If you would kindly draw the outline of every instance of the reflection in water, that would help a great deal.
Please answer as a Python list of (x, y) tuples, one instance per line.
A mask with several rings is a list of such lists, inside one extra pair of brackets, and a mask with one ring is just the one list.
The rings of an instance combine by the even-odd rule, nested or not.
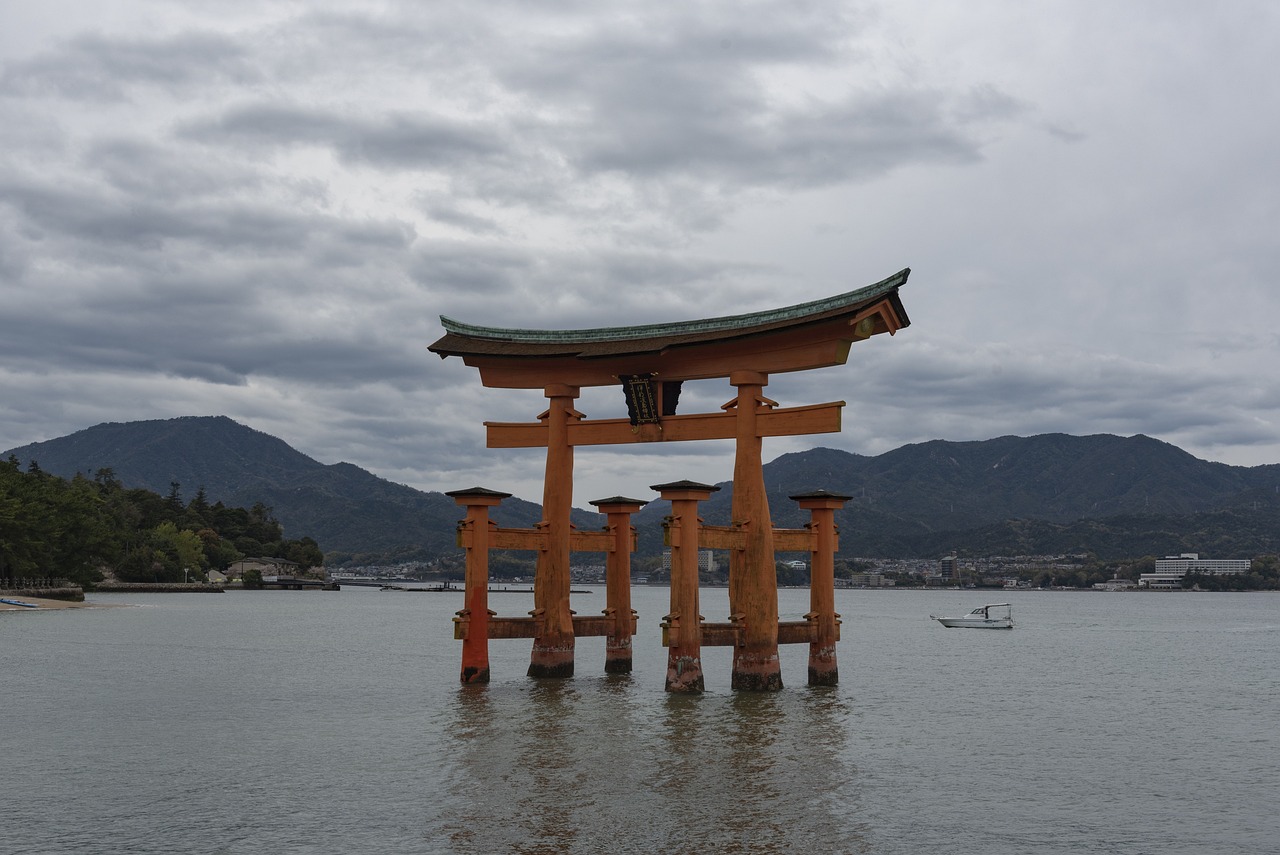
[(574, 807), (585, 794), (577, 790), (584, 775), (575, 770), (576, 754), (567, 744), (573, 739), (569, 732), (573, 709), (580, 699), (575, 687), (566, 681), (540, 680), (535, 682), (528, 698), (529, 725), (521, 734), (522, 743), (515, 765), (515, 775), (527, 782), (527, 787), (517, 800), (517, 812), (524, 830), (521, 841), (514, 841), (513, 852), (530, 853), (571, 852), (576, 833), (572, 815)]
[(780, 818), (769, 812), (753, 810), (753, 806), (779, 804), (783, 791), (796, 786), (797, 782), (785, 780), (787, 769), (779, 767), (775, 749), (783, 721), (780, 697), (776, 694), (760, 695), (737, 694), (732, 699), (733, 716), (725, 725), (724, 740), (731, 748), (728, 761), (741, 815), (732, 819), (747, 839), (772, 840), (785, 839), (786, 817)]
[(780, 853), (797, 851), (864, 852), (865, 829), (857, 813), (856, 770), (849, 764), (848, 711), (838, 689), (788, 689), (776, 694), (671, 695), (616, 675), (593, 678), (460, 688), (447, 726), (457, 738), (445, 768), (450, 799), (439, 821), (439, 836), (453, 851), (543, 853), (621, 851)]
[(670, 700), (663, 738), (672, 757), (688, 756), (689, 777), (667, 790), (669, 806), (685, 820), (665, 830), (662, 848), (675, 852), (780, 853), (799, 851), (866, 852), (855, 811), (854, 780), (841, 759), (846, 751), (843, 705), (834, 691), (801, 689), (768, 694), (736, 693), (728, 696)]

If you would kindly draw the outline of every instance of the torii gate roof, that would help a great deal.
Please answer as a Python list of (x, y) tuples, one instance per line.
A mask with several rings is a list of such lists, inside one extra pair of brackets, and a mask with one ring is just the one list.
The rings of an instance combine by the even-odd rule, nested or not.
[(442, 357), (459, 356), (469, 365), (480, 369), (483, 385), (510, 388), (540, 388), (553, 383), (586, 386), (617, 384), (619, 375), (652, 373), (667, 381), (729, 376), (732, 371), (747, 370), (769, 373), (805, 370), (845, 363), (850, 343), (884, 332), (892, 334), (910, 323), (897, 293), (911, 272), (905, 269), (873, 285), (828, 298), (767, 311), (674, 323), (573, 330), (544, 330), (483, 327), (440, 316), (446, 334), (428, 348)]

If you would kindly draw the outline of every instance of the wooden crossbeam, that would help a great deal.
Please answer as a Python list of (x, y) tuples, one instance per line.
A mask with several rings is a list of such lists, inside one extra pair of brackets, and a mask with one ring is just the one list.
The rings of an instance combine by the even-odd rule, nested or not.
[[(548, 535), (546, 530), (541, 528), (527, 529), (503, 528), (490, 525), (488, 537), (489, 550), (517, 550), (540, 551), (548, 549)], [(578, 552), (613, 552), (617, 546), (613, 533), (607, 530), (593, 531), (575, 531), (570, 534), (570, 550)], [(460, 548), (470, 548), (472, 544), (472, 532), (464, 527), (459, 527), (456, 542)], [(631, 552), (636, 551), (636, 534), (631, 532)]]
[[(540, 616), (520, 617), (499, 617), (492, 614), (488, 620), (488, 638), (494, 639), (537, 638), (544, 633), (544, 621)], [(606, 637), (618, 634), (619, 625), (614, 615), (585, 616), (574, 615), (572, 618), (575, 637)], [(469, 631), (470, 622), (465, 615), (454, 619), (455, 631), (455, 640), (465, 640)], [(633, 615), (630, 619), (630, 636), (637, 632), (637, 618)]]
[(488, 542), (489, 549), (524, 550), (543, 551), (547, 549), (548, 539), (548, 532), (544, 529), (522, 529), (500, 528), (496, 527), (490, 531)]
[(733, 622), (704, 622), (701, 626), (701, 646), (734, 647), (739, 645), (741, 625)]
[(544, 620), (540, 617), (496, 617), (490, 617), (488, 622), (489, 638), (494, 639), (533, 638), (540, 637), (544, 631)]
[[(735, 526), (716, 526), (703, 524), (699, 528), (699, 547), (707, 549), (734, 550), (745, 548), (746, 534), (743, 528)], [(791, 529), (773, 528), (774, 552), (812, 552), (816, 547), (816, 534), (809, 529)]]
[[(490, 550), (520, 550), (539, 551), (547, 548), (547, 533), (545, 529), (519, 529), (490, 526), (488, 541)], [(745, 548), (745, 533), (740, 527), (704, 525), (699, 526), (699, 547), (707, 549), (733, 550)], [(570, 534), (570, 551), (607, 553), (615, 550), (614, 534), (606, 530), (594, 531), (575, 531)], [(814, 550), (815, 535), (808, 529), (787, 529), (775, 528), (773, 532), (775, 551), (786, 552), (804, 552)], [(470, 548), (473, 534), (463, 527), (458, 529), (456, 541), (459, 548)], [(631, 534), (631, 552), (637, 549), (637, 537), (634, 530)], [(668, 537), (665, 545), (673, 545)]]
[[(613, 615), (585, 616), (573, 615), (573, 622), (574, 636), (579, 637), (605, 637), (617, 634), (617, 620)], [(632, 615), (629, 635), (635, 635), (637, 628), (637, 619)]]
[[(743, 626), (737, 622), (705, 622), (701, 622), (701, 643), (702, 647), (715, 646), (737, 646), (740, 642)], [(778, 644), (812, 643), (819, 640), (819, 626), (816, 620), (778, 621)], [(839, 641), (839, 625), (837, 622), (836, 633), (836, 640)]]
[[(664, 416), (657, 425), (634, 426), (626, 419), (573, 420), (567, 426), (568, 442), (572, 447), (664, 441), (681, 441), (736, 438), (736, 414), (728, 412)], [(839, 433), (841, 429), (841, 411), (845, 402), (841, 401), (799, 407), (763, 409), (757, 415), (757, 436), (764, 437)], [(523, 448), (546, 447), (548, 443), (548, 425), (543, 422), (518, 423), (486, 422), (488, 448)]]
[[(817, 543), (816, 533), (809, 529), (783, 529), (775, 528), (773, 532), (775, 552), (811, 552), (815, 551)], [(838, 552), (838, 540), (835, 547)]]
[(716, 526), (703, 524), (699, 526), (699, 546), (706, 549), (737, 550), (745, 549), (746, 544), (746, 531), (740, 526)]
[[(616, 548), (616, 542), (613, 532), (605, 530), (598, 531), (573, 531), (570, 536), (570, 550), (576, 552), (601, 552), (605, 553), (614, 552)], [(630, 551), (634, 552), (636, 548), (636, 536), (634, 530), (631, 534)]]

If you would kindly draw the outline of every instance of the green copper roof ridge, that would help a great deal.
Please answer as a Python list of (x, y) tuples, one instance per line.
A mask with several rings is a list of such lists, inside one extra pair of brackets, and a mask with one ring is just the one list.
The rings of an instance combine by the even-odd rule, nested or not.
[(514, 341), (552, 343), (626, 340), (678, 335), (718, 330), (746, 329), (764, 324), (795, 319), (831, 310), (890, 292), (904, 284), (910, 272), (910, 267), (905, 269), (877, 283), (839, 295), (772, 310), (697, 320), (632, 326), (565, 330), (546, 330), (484, 327), (463, 322), (441, 315), (440, 320), (446, 332), (480, 338)]

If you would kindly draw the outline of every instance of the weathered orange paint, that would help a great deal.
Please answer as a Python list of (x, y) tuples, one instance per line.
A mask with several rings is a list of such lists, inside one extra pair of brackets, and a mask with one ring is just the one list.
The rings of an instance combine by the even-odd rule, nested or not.
[(778, 643), (777, 581), (772, 527), (762, 469), (762, 444), (757, 428), (758, 415), (772, 404), (762, 394), (768, 375), (752, 371), (735, 371), (730, 376), (730, 383), (738, 388), (738, 396), (733, 404), (738, 424), (731, 513), (734, 524), (742, 526), (746, 536), (743, 548), (730, 553), (729, 582), (730, 619), (741, 625), (739, 643), (734, 649), (731, 683), (736, 690), (775, 691), (782, 688)]
[(630, 522), (630, 515), (637, 512), (647, 503), (636, 500), (626, 500), (619, 498), (591, 502), (607, 517), (607, 534), (613, 538), (614, 546), (606, 555), (606, 608), (604, 612), (609, 630), (606, 640), (605, 673), (630, 673), (632, 669), (632, 641), (637, 613), (632, 609), (630, 593), (630, 558), (635, 544), (635, 534)]
[(568, 424), (582, 417), (572, 406), (579, 393), (577, 386), (557, 383), (545, 386), (545, 393), (550, 402), (547, 416), (548, 438), (543, 501), (543, 525), (547, 534), (546, 548), (539, 553), (535, 574), (534, 594), (535, 610), (542, 610), (544, 635), (534, 639), (528, 674), (533, 677), (572, 677), (574, 670), (574, 654), (575, 640), (570, 602), (570, 544), (572, 529), (570, 518), (573, 488), (573, 449), (568, 442)]
[(689, 482), (675, 482), (651, 487), (671, 503), (671, 518), (668, 524), (668, 539), (671, 557), (670, 610), (663, 623), (664, 642), (668, 648), (668, 664), (665, 687), (668, 692), (684, 693), (701, 692), (705, 689), (701, 660), (701, 621), (698, 579), (698, 503), (708, 498), (717, 487)]
[[(690, 414), (664, 416), (659, 424), (631, 425), (628, 419), (584, 419), (568, 424), (568, 441), (574, 446), (625, 444), (659, 441), (669, 442), (736, 438), (738, 429), (737, 420), (733, 412)], [(805, 406), (764, 410), (757, 415), (757, 430), (760, 437), (838, 433), (841, 429), (841, 409), (846, 404), (841, 401)], [(485, 422), (488, 448), (546, 447), (548, 431), (546, 422), (517, 423)]]
[[(705, 549), (732, 550), (741, 550), (745, 548), (746, 540), (745, 528), (735, 526), (718, 526), (703, 524), (699, 530), (700, 546)], [(774, 548), (775, 552), (801, 551), (813, 551), (816, 540), (811, 529), (782, 529), (774, 527), (773, 532)]]
[(808, 685), (836, 685), (838, 681), (836, 646), (839, 636), (840, 617), (835, 611), (834, 586), (834, 558), (837, 548), (837, 533), (834, 517), (835, 511), (843, 507), (849, 497), (819, 492), (791, 497), (799, 503), (801, 509), (809, 510), (811, 515), (810, 530), (815, 534), (810, 564), (810, 589), (811, 607), (806, 619), (814, 624), (814, 636), (811, 640), (808, 665)]
[[(548, 532), (544, 529), (518, 529), (495, 527), (490, 525), (488, 541), (490, 550), (517, 550), (542, 551), (548, 548)], [(571, 530), (570, 537), (570, 552), (591, 552), (608, 553), (616, 548), (616, 539), (610, 531), (587, 531)], [(466, 532), (460, 532), (458, 545), (465, 548), (468, 544)], [(634, 544), (630, 548), (634, 552)]]
[(488, 536), (490, 528), (488, 508), (499, 504), (502, 499), (511, 495), (482, 490), (449, 492), (467, 512), (465, 520), (460, 524), (460, 532), (465, 532), (467, 541), (464, 586), (464, 608), (457, 613), (455, 634), (461, 635), (463, 643), (461, 683), (487, 683), (490, 679), (488, 646), (489, 634), (489, 622), (494, 613), (488, 609)]

